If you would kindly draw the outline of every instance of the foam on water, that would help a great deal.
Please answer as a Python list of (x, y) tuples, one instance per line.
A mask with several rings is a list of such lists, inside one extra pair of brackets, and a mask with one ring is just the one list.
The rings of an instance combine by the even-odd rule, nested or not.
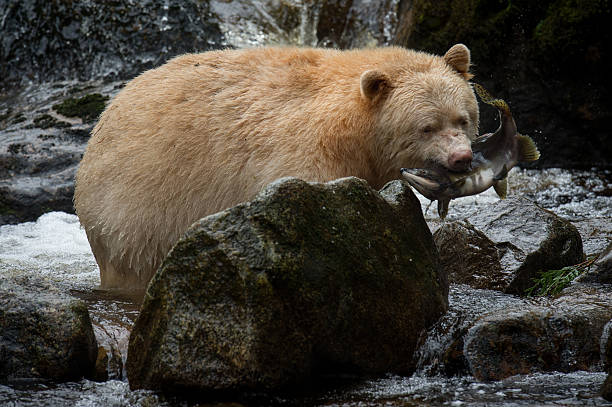
[(58, 286), (67, 289), (92, 289), (100, 284), (99, 271), (88, 242), (84, 231), (80, 226), (77, 216), (61, 212), (51, 212), (43, 215), (35, 222), (28, 222), (20, 224), (0, 226), (0, 274), (16, 275), (29, 273), (48, 280)]

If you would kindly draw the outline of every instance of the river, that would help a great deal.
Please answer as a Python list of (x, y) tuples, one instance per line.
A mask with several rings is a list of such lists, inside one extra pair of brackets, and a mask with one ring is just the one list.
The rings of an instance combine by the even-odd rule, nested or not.
[[(515, 376), (496, 382), (480, 382), (469, 376), (454, 377), (428, 376), (425, 368), (409, 377), (391, 375), (368, 379), (345, 378), (314, 388), (305, 389), (303, 394), (270, 398), (253, 397), (252, 403), (261, 405), (358, 406), (382, 405), (401, 406), (475, 405), (480, 406), (567, 405), (612, 405), (597, 395), (606, 376), (603, 372), (539, 373)], [(125, 360), (130, 327), (138, 314), (138, 305), (126, 298), (113, 297), (98, 289), (99, 275), (84, 232), (80, 227), (76, 215), (60, 212), (43, 214), (36, 222), (0, 226), (0, 275), (31, 273), (85, 300), (88, 304), (98, 342), (102, 345), (113, 343), (121, 352), (121, 357)], [(510, 194), (521, 194), (574, 223), (583, 235), (585, 253), (594, 254), (603, 250), (612, 237), (612, 177), (610, 171), (547, 169), (513, 169), (510, 174)], [(30, 381), (0, 386), (0, 406), (163, 406), (202, 405), (205, 400), (181, 400), (146, 391), (132, 391), (120, 372), (114, 379), (100, 383), (87, 380), (62, 384)], [(477, 196), (464, 198), (451, 202), (449, 219), (458, 219), (478, 206), (484, 206), (498, 199), (491, 190)], [(457, 286), (451, 286), (450, 299), (451, 306), (466, 292)], [(425, 215), (433, 228), (438, 221), (433, 205)], [(427, 209), (428, 201), (420, 196), (423, 210)], [(499, 297), (514, 298), (496, 292)]]

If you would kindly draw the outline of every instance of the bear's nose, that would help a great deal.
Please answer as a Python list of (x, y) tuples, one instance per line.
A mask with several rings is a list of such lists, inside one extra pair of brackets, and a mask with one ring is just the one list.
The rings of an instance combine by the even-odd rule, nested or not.
[(472, 157), (472, 152), (469, 148), (464, 150), (460, 150), (452, 152), (449, 157), (448, 162), (448, 168), (453, 171), (457, 171), (459, 172), (469, 170), (473, 156)]

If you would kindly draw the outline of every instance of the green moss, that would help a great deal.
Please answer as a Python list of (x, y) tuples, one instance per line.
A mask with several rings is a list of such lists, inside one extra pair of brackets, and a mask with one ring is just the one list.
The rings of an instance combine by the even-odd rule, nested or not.
[(57, 128), (61, 128), (70, 127), (72, 124), (62, 121), (60, 121), (53, 117), (47, 114), (43, 114), (33, 119), (33, 125), (27, 127), (33, 128), (37, 128), (46, 129), (53, 127)]
[(105, 108), (105, 104), (109, 97), (97, 93), (95, 94), (90, 94), (80, 98), (68, 98), (61, 103), (53, 106), (54, 110), (63, 115), (69, 117), (79, 117), (85, 122), (95, 121)]
[(21, 113), (14, 117), (11, 123), (13, 124), (17, 124), (23, 122), (27, 120), (25, 116)]

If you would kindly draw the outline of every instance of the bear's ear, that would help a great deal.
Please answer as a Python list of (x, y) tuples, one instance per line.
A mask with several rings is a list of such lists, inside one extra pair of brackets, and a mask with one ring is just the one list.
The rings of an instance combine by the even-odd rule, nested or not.
[(444, 56), (445, 62), (453, 68), (459, 73), (467, 80), (471, 79), (474, 76), (469, 73), (470, 63), (470, 52), (468, 48), (463, 44), (456, 44), (449, 49)]
[(360, 88), (362, 97), (367, 100), (370, 101), (374, 100), (377, 96), (381, 95), (390, 85), (390, 82), (388, 77), (385, 73), (375, 70), (369, 70), (362, 73), (360, 80)]

